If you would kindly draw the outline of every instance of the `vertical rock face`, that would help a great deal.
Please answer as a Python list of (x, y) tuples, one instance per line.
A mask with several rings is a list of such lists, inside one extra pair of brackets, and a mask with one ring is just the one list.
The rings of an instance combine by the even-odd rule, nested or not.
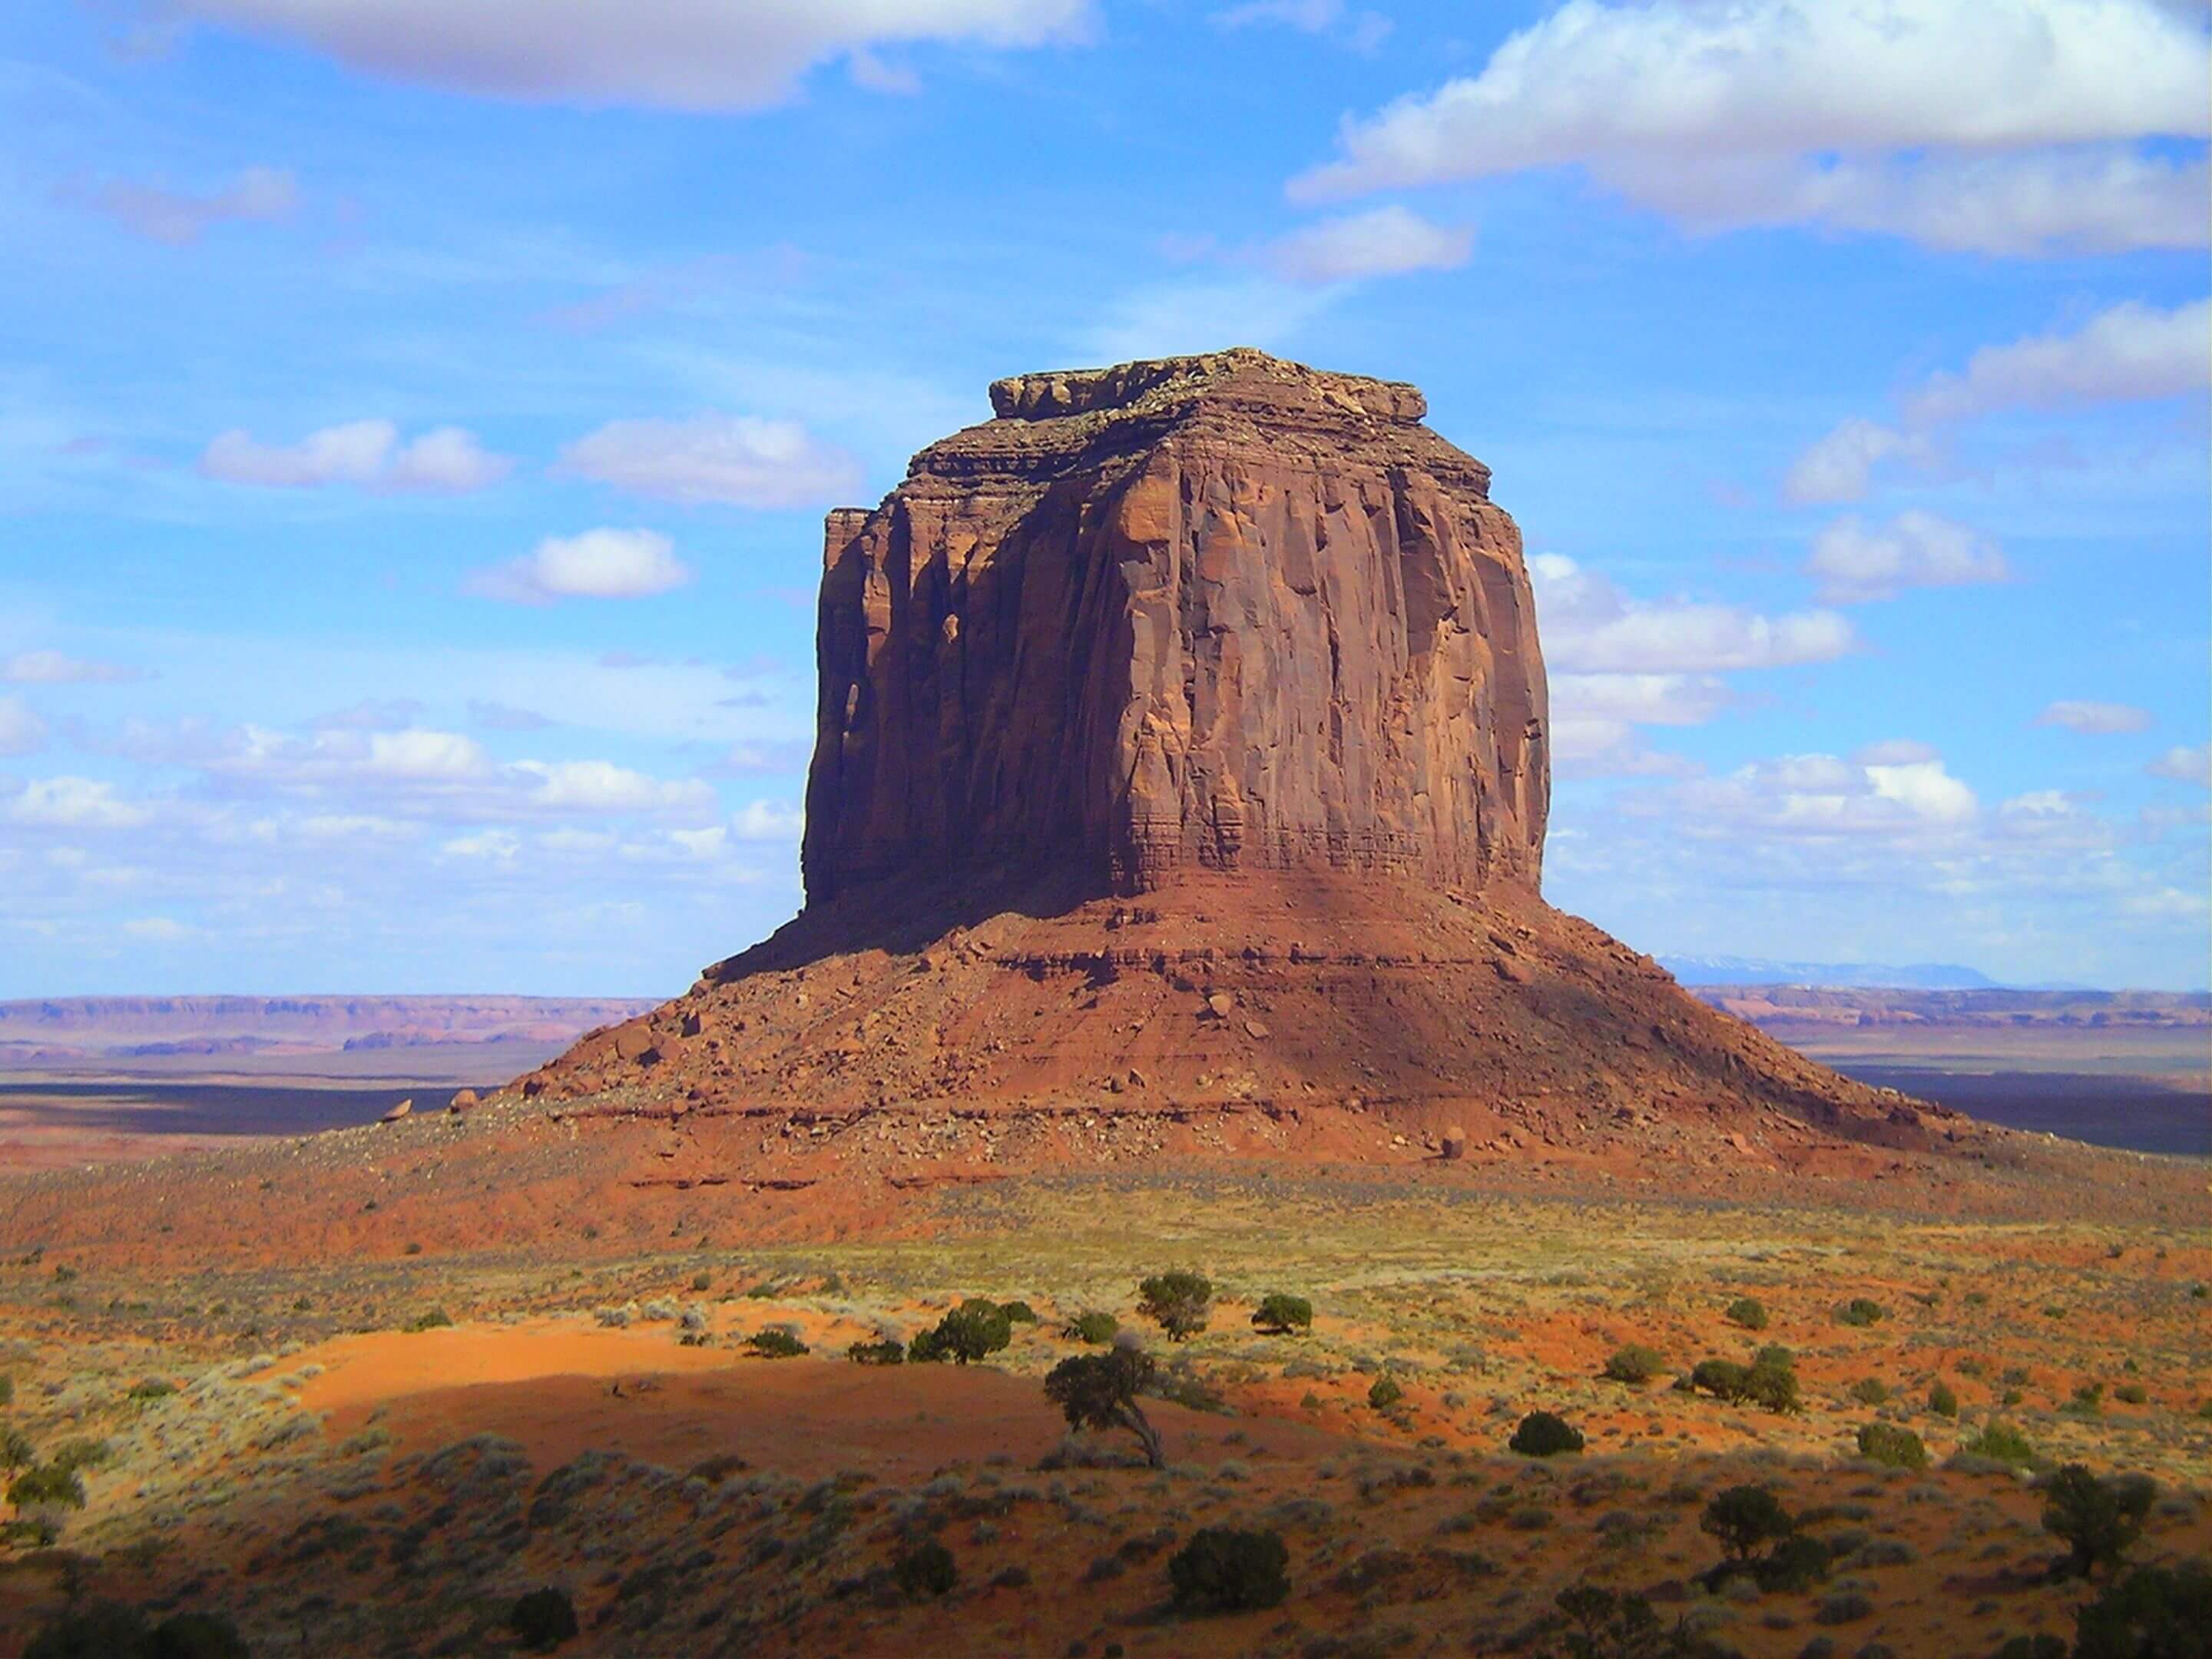
[(930, 447), (882, 507), (830, 514), (818, 629), (820, 701), (802, 861), (810, 905), (872, 884), (975, 866), (1054, 865), (1116, 892), (1141, 892), (1193, 870), (1381, 870), (1462, 890), (1537, 888), (1548, 793), (1545, 680), (1517, 529), (1488, 498), (1488, 470), (1421, 425), (1425, 403), (1412, 386), (1315, 371), (1250, 350), (1013, 380), (992, 386), (996, 418)]

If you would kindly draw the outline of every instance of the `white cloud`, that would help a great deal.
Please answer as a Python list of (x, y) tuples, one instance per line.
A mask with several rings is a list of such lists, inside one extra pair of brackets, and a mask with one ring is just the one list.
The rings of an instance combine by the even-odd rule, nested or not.
[(1838, 520), (1819, 532), (1804, 568), (1820, 581), (1820, 599), (1832, 604), (1851, 604), (1890, 598), (1904, 588), (1957, 586), (2004, 581), (2009, 574), (2001, 550), (1990, 538), (1964, 526), (1915, 508), (1899, 514), (1885, 526), (1867, 526), (1853, 516)]
[(1081, 38), (1091, 15), (1091, 0), (636, 0), (616, 6), (597, 0), (178, 0), (178, 9), (194, 17), (316, 47), (353, 66), (403, 80), (530, 101), (642, 105), (695, 111), (756, 110), (783, 101), (815, 64), (876, 46), (932, 41), (1015, 49)]
[(2002, 253), (2202, 244), (2203, 167), (2134, 148), (2143, 140), (2206, 133), (2207, 38), (2201, 21), (2158, 0), (1666, 0), (1633, 6), (1571, 0), (1502, 44), (1482, 70), (1343, 127), (1340, 159), (1292, 181), (1294, 199), (1320, 199), (1550, 167), (1580, 165), (1607, 186), (1698, 227), (1798, 222), (1905, 235), (1939, 246)]
[(77, 776), (64, 775), (32, 781), (9, 802), (7, 816), (15, 822), (45, 828), (75, 829), (126, 829), (149, 823), (154, 814), (148, 808), (118, 797), (111, 783)]
[(684, 420), (640, 419), (614, 421), (564, 447), (557, 471), (653, 496), (690, 503), (718, 502), (769, 508), (816, 506), (843, 499), (860, 485), (860, 469), (851, 455), (813, 436), (797, 422), (708, 414)]
[(796, 842), (804, 830), (804, 811), (797, 805), (769, 800), (755, 800), (742, 809), (730, 820), (732, 831), (739, 840), (759, 842)]
[(129, 682), (143, 678), (141, 671), (125, 665), (70, 657), (53, 649), (15, 653), (0, 660), (0, 683), (21, 684), (104, 684)]
[(1941, 758), (1890, 764), (1870, 764), (1864, 769), (1876, 798), (1901, 804), (1917, 820), (1936, 823), (1958, 823), (1972, 818), (1978, 809), (1975, 795), (1965, 783), (1948, 775)]
[(2167, 311), (2130, 301), (2103, 311), (2071, 334), (2042, 336), (1976, 351), (1963, 374), (1934, 375), (1906, 404), (1908, 416), (1928, 425), (2015, 408), (2039, 409), (2169, 398), (2203, 391), (2212, 378), (2212, 300), (2202, 300)]
[(520, 838), (510, 831), (494, 829), (448, 839), (441, 843), (439, 851), (446, 857), (489, 860), (504, 863), (514, 861), (521, 848)]
[(1968, 785), (1949, 775), (1942, 758), (1869, 764), (1813, 753), (1751, 763), (1720, 778), (1691, 780), (1674, 786), (1656, 802), (1645, 804), (1676, 817), (1686, 831), (1705, 838), (1832, 837), (1916, 840), (1961, 828), (1978, 814), (1977, 799)]
[(599, 528), (570, 538), (545, 538), (529, 556), (477, 574), (467, 584), (468, 592), (513, 603), (545, 604), (563, 599), (635, 599), (661, 594), (690, 582), (694, 573), (675, 556), (670, 538), (650, 530)]
[(465, 735), (434, 730), (410, 729), (396, 732), (378, 732), (369, 734), (363, 771), (372, 776), (416, 781), (459, 781), (484, 776), (489, 769), (489, 758), (480, 744)]
[(1563, 671), (1610, 673), (1694, 673), (1796, 665), (1836, 659), (1856, 649), (1856, 636), (1849, 620), (1833, 611), (1814, 610), (1769, 617), (1732, 605), (1674, 599), (1649, 601), (1631, 598), (1606, 579), (1557, 554), (1537, 554), (1528, 559), (1547, 662)]
[(257, 165), (242, 170), (231, 183), (215, 191), (198, 194), (125, 180), (108, 180), (73, 193), (87, 205), (112, 219), (137, 234), (176, 246), (195, 242), (210, 227), (226, 222), (266, 221), (287, 217), (299, 204), (296, 179), (291, 172)]
[(35, 752), (45, 745), (49, 729), (43, 719), (18, 696), (0, 696), (0, 757), (19, 756)]
[(1395, 204), (1326, 221), (1295, 231), (1267, 246), (1261, 256), (1262, 262), (1281, 276), (1296, 283), (1321, 284), (1461, 267), (1470, 258), (1474, 234), (1470, 228), (1438, 226), (1401, 206)]
[(382, 419), (366, 419), (319, 428), (294, 445), (263, 444), (242, 428), (223, 432), (210, 442), (197, 464), (203, 476), (225, 482), (278, 488), (316, 488), (344, 483), (383, 490), (458, 493), (484, 488), (507, 476), (513, 461), (485, 452), (474, 434), (457, 427), (437, 428), (401, 445), (396, 424)]
[(1808, 447), (1794, 462), (1783, 484), (1784, 499), (1797, 504), (1839, 502), (1862, 500), (1867, 493), (1874, 467), (1889, 458), (1925, 459), (1930, 452), (1926, 439), (1854, 416), (1844, 420), (1833, 430)]
[(1725, 683), (1713, 675), (1676, 673), (1561, 673), (1549, 676), (1550, 703), (1555, 720), (1563, 714), (1574, 718), (1674, 726), (1705, 724), (1734, 699)]
[(2036, 718), (2035, 725), (2059, 726), (2081, 733), (2103, 734), (2139, 732), (2149, 728), (2153, 718), (2148, 711), (2130, 705), (2088, 700), (2058, 700), (2048, 704)]
[(2154, 776), (2212, 787), (2212, 745), (2177, 745), (2170, 748), (2146, 766), (2145, 770)]
[(527, 796), (531, 806), (544, 810), (613, 813), (710, 810), (715, 799), (711, 787), (696, 780), (662, 781), (603, 761), (548, 763), (519, 762), (513, 770), (536, 783)]

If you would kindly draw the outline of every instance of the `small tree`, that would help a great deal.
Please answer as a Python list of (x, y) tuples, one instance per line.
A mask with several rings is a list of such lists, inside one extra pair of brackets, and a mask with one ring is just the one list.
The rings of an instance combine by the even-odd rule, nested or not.
[(558, 1587), (547, 1586), (529, 1592), (520, 1597), (511, 1608), (507, 1623), (526, 1651), (549, 1651), (579, 1634), (579, 1624), (570, 1595)]
[(1771, 1490), (1758, 1485), (1741, 1485), (1724, 1490), (1708, 1503), (1700, 1518), (1700, 1529), (1718, 1540), (1730, 1561), (1752, 1562), (1769, 1546), (1793, 1534), (1796, 1524)]
[(1960, 1404), (1954, 1391), (1940, 1378), (1931, 1387), (1929, 1397), (1929, 1409), (1936, 1415), (1954, 1420), (1959, 1416)]
[(1175, 1607), (1182, 1613), (1231, 1613), (1279, 1606), (1288, 1595), (1287, 1550), (1278, 1533), (1207, 1527), (1198, 1531), (1168, 1564)]
[(1366, 1396), (1369, 1406), (1376, 1412), (1386, 1413), (1402, 1403), (1404, 1396), (1402, 1386), (1392, 1376), (1386, 1375), (1376, 1378)]
[(2205, 1632), (2212, 1630), (2212, 1570), (2201, 1561), (2185, 1561), (2173, 1567), (2136, 1567), (2107, 1584), (2094, 1600), (2083, 1605), (2077, 1613), (2075, 1659), (2195, 1659), (2206, 1652)]
[(1312, 1322), (1312, 1308), (1309, 1298), (1279, 1292), (1271, 1292), (1264, 1297), (1251, 1320), (1252, 1326), (1268, 1334), (1284, 1334), (1294, 1330), (1309, 1330)]
[(1639, 1594), (1622, 1595), (1601, 1586), (1577, 1584), (1559, 1592), (1554, 1603), (1573, 1626), (1565, 1637), (1569, 1659), (1657, 1659), (1662, 1646), (1662, 1626), (1649, 1599)]
[(2045, 1528), (2069, 1546), (2068, 1569), (2087, 1577), (2100, 1565), (2117, 1567), (2125, 1553), (2140, 1537), (2155, 1490), (2146, 1480), (2100, 1480), (2082, 1465), (2069, 1464), (2050, 1478), (2042, 1520)]
[(1555, 1413), (1539, 1410), (1528, 1414), (1522, 1419), (1509, 1443), (1509, 1449), (1524, 1456), (1546, 1457), (1561, 1454), (1580, 1452), (1585, 1444), (1583, 1436)]
[(915, 1338), (909, 1357), (917, 1361), (951, 1360), (963, 1366), (1010, 1346), (1012, 1326), (1003, 1308), (984, 1298), (970, 1298), (946, 1314), (934, 1328)]
[(1210, 1279), (1194, 1272), (1177, 1270), (1146, 1278), (1139, 1285), (1139, 1310), (1159, 1325), (1172, 1340), (1181, 1341), (1206, 1328), (1212, 1291)]
[(1125, 1430), (1136, 1437), (1150, 1468), (1165, 1467), (1161, 1437), (1138, 1404), (1138, 1395), (1152, 1379), (1157, 1366), (1151, 1356), (1134, 1347), (1115, 1346), (1101, 1354), (1073, 1356), (1057, 1364), (1043, 1384), (1048, 1399), (1060, 1407), (1071, 1427), (1079, 1430)]
[(1768, 1325), (1768, 1312), (1761, 1302), (1751, 1297), (1743, 1297), (1733, 1301), (1725, 1310), (1724, 1316), (1729, 1322), (1746, 1329), (1763, 1331)]

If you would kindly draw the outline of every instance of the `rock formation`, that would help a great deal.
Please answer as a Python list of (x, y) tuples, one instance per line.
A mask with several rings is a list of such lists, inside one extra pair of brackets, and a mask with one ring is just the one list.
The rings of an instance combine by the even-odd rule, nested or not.
[(1468, 889), (1537, 885), (1546, 809), (1545, 690), (1530, 592), (1515, 526), (1487, 497), (1488, 470), (1419, 424), (1425, 405), (1413, 387), (1313, 371), (1242, 350), (1083, 374), (1014, 378), (991, 388), (999, 418), (928, 447), (881, 507), (830, 514), (819, 622), (820, 699), (803, 861), (810, 903), (919, 871), (1049, 860), (1127, 895), (1153, 889), (1186, 868), (1377, 870)]
[(1517, 530), (1489, 497), (1489, 470), (1428, 430), (1417, 390), (1237, 351), (998, 382), (994, 419), (930, 446), (880, 507), (830, 514), (818, 626), (819, 732), (807, 791), (805, 910), (772, 939), (714, 968), (678, 1003), (588, 1037), (524, 1091), (638, 1109), (824, 1118), (1083, 1115), (1101, 1107), (1195, 1124), (1252, 1112), (1313, 1128), (1333, 1113), (1376, 1114), (1462, 1152), (1726, 1122), (1727, 1145), (1767, 1155), (1810, 1129), (1905, 1146), (1942, 1138), (1942, 1122), (1909, 1102), (1853, 1085), (1686, 994), (1650, 960), (1544, 904), (1538, 892), (1548, 792), (1546, 684)]

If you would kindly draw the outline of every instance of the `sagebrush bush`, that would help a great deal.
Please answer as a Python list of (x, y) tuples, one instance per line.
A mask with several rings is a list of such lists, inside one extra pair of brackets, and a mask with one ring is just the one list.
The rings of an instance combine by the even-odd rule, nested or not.
[(1177, 1611), (1187, 1613), (1229, 1613), (1274, 1607), (1289, 1595), (1288, 1551), (1279, 1533), (1224, 1528), (1200, 1528), (1168, 1563), (1173, 1602)]

